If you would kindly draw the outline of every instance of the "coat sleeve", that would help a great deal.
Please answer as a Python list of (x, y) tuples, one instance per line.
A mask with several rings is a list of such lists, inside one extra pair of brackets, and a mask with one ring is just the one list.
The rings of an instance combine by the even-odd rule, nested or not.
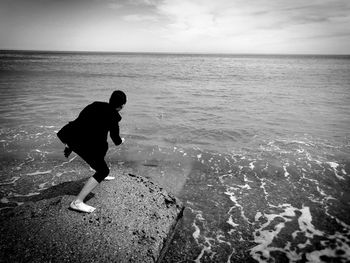
[(121, 119), (120, 115), (118, 114), (117, 116), (113, 116), (112, 121), (110, 128), (110, 136), (112, 140), (115, 145), (120, 145), (122, 142), (119, 132), (120, 132), (119, 126), (119, 122)]
[(70, 122), (64, 126), (57, 134), (58, 138), (65, 144), (67, 144), (74, 140), (74, 139), (76, 132), (75, 128), (73, 124), (73, 122)]

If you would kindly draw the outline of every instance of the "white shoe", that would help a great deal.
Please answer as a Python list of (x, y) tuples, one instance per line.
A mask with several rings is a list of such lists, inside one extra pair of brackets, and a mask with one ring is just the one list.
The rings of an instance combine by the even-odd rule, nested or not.
[(115, 179), (116, 178), (112, 176), (108, 176), (103, 179), (106, 181), (110, 181)]
[(80, 201), (75, 201), (77, 200), (73, 201), (70, 205), (70, 208), (77, 211), (82, 212), (88, 213), (92, 213), (96, 208), (95, 208), (84, 203)]

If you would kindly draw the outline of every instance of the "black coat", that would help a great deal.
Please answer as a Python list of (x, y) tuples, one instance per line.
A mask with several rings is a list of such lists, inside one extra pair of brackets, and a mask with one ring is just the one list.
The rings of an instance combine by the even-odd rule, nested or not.
[(115, 145), (120, 145), (122, 141), (119, 134), (119, 122), (121, 117), (117, 111), (106, 102), (93, 102), (93, 103), (85, 107), (78, 116), (78, 118), (64, 126), (57, 134), (57, 135), (62, 142), (66, 144), (74, 151), (80, 155), (82, 154), (92, 156), (105, 156), (108, 149), (107, 136), (109, 131), (111, 138)]

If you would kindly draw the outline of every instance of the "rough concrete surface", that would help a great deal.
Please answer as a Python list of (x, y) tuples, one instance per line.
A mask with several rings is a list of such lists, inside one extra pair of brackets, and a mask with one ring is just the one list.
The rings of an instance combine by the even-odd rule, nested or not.
[[(67, 194), (69, 188), (80, 188), (84, 182), (71, 182), (50, 188), (40, 196), (0, 216), (0, 262), (160, 262), (165, 253), (178, 221), (182, 217), (183, 205), (176, 198), (149, 180), (135, 175), (122, 174), (117, 176), (115, 180), (102, 183), (88, 198), (87, 204), (97, 207), (96, 211), (91, 214), (80, 213), (67, 208), (75, 196)], [(54, 193), (54, 198), (45, 199), (45, 193)]]

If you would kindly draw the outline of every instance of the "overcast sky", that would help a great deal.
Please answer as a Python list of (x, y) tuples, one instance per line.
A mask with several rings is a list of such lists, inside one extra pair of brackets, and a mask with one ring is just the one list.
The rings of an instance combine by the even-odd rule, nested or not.
[(160, 52), (230, 53), (329, 54), (350, 54), (350, 0), (132, 0), (0, 0), (0, 49), (60, 50), (83, 51)]

